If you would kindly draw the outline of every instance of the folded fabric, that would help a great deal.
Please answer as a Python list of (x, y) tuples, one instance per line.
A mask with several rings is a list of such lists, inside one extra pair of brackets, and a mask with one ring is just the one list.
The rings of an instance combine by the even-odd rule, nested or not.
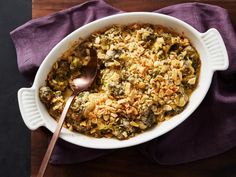
[[(180, 125), (171, 131), (149, 142), (136, 146), (140, 151), (145, 153), (148, 157), (161, 164), (179, 164), (209, 157), (224, 152), (228, 150), (236, 145), (236, 84), (235, 80), (236, 76), (236, 34), (226, 10), (217, 6), (199, 3), (187, 3), (170, 6), (154, 12), (161, 13), (176, 17), (188, 23), (201, 32), (204, 32), (210, 28), (216, 28), (221, 34), (225, 42), (229, 57), (229, 68), (225, 71), (215, 73), (213, 79), (209, 92), (197, 110), (185, 121)], [(11, 32), (11, 36), (16, 48), (19, 71), (27, 77), (33, 79), (35, 73), (43, 60), (48, 53), (61, 39), (74, 30), (85, 24), (102, 17), (118, 13), (122, 13), (122, 11), (114, 8), (103, 1), (90, 1), (85, 3), (43, 18), (32, 20)], [(73, 163), (80, 162), (92, 159), (111, 152), (110, 150), (98, 150), (79, 147), (60, 140), (56, 146), (51, 159), (51, 163), (58, 164)]]

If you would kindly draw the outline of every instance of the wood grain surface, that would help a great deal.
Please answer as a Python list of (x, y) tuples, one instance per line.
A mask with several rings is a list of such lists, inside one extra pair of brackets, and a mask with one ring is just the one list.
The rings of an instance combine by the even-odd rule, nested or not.
[[(161, 165), (152, 162), (132, 148), (126, 148), (124, 149), (118, 150), (109, 155), (88, 162), (71, 165), (49, 165), (45, 175), (45, 177), (152, 177), (156, 176), (161, 177), (231, 177), (236, 177), (236, 148), (217, 156), (210, 158), (182, 165), (169, 166)], [(152, 11), (160, 8), (179, 3), (190, 2), (185, 0), (114, 0), (106, 0), (106, 2), (115, 7), (124, 11)], [(50, 134), (46, 129), (42, 128), (33, 132), (31, 137), (32, 143), (31, 150), (31, 165), (32, 177), (35, 177), (47, 147), (49, 135)], [(69, 7), (85, 2), (84, 0), (32, 0), (32, 18), (38, 18)], [(236, 26), (236, 0), (200, 0), (200, 2), (218, 5), (228, 10), (230, 14), (232, 22)]]

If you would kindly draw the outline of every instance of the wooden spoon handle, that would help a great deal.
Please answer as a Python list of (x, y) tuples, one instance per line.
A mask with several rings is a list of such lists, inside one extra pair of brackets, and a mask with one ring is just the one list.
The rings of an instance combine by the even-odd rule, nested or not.
[(50, 159), (51, 155), (58, 138), (64, 122), (67, 112), (75, 96), (75, 94), (73, 94), (73, 95), (69, 97), (64, 108), (59, 120), (57, 127), (54, 133), (48, 146), (47, 150), (45, 154), (39, 170), (37, 176), (38, 177), (43, 177), (47, 167), (49, 159)]

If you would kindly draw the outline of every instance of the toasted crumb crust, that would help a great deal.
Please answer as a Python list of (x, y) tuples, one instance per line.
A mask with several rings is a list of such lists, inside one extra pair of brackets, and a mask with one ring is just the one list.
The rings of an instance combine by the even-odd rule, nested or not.
[(88, 63), (89, 57), (89, 48), (95, 48), (97, 52), (99, 72), (95, 82), (89, 90), (79, 93), (72, 104), (66, 118), (65, 126), (71, 130), (95, 137), (113, 137), (121, 140), (129, 138), (141, 133), (183, 111), (187, 104), (190, 97), (198, 82), (201, 63), (197, 52), (190, 42), (188, 38), (161, 27), (148, 24), (134, 24), (126, 26), (119, 26), (115, 25), (104, 30), (95, 33), (91, 35), (86, 39), (73, 46), (73, 50), (68, 50), (54, 65), (47, 77), (46, 85), (40, 88), (39, 96), (41, 100), (47, 108), (50, 115), (57, 120), (62, 112), (67, 97), (71, 94), (73, 89), (72, 80), (80, 75), (80, 69)]

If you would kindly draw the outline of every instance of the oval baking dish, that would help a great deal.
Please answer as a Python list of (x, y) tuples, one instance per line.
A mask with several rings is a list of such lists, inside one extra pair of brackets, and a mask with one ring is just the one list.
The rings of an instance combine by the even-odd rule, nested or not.
[(72, 132), (65, 128), (62, 129), (60, 136), (64, 140), (77, 145), (92, 148), (103, 149), (107, 149), (127, 147), (139, 144), (155, 138), (169, 131), (174, 128), (190, 116), (199, 105), (204, 98), (210, 86), (214, 71), (220, 70), (224, 70), (228, 68), (228, 55), (222, 38), (216, 29), (209, 29), (206, 33), (201, 33), (189, 25), (182, 21), (170, 16), (155, 13), (145, 12), (134, 12), (130, 13), (124, 13), (103, 18), (90, 23), (76, 30), (67, 36), (53, 48), (42, 63), (37, 73), (32, 88), (21, 88), (18, 92), (18, 100), (21, 114), (26, 125), (29, 129), (34, 130), (41, 126), (44, 126), (52, 132), (54, 132), (56, 125), (56, 121), (50, 116), (45, 107), (40, 100), (38, 91), (41, 86), (45, 84), (46, 77), (55, 61), (79, 38), (83, 38), (84, 39), (94, 32), (98, 31), (115, 24), (118, 25), (126, 25), (134, 23), (146, 23), (156, 25), (160, 25), (180, 34), (182, 34), (187, 37), (199, 53), (201, 61), (201, 67), (199, 81), (197, 86), (190, 98), (189, 102), (184, 111), (168, 120), (153, 128), (136, 136), (126, 140), (119, 140), (111, 138), (94, 138), (74, 132)]

